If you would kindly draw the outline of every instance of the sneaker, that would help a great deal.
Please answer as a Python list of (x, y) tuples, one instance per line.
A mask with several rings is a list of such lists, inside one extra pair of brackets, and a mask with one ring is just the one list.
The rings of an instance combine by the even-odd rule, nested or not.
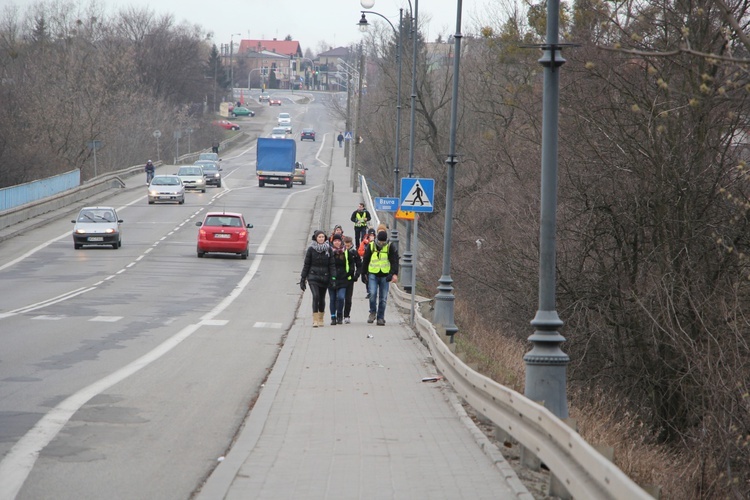
[(343, 324), (343, 319), (341, 317), (337, 317), (337, 324)]
[(332, 325), (337, 325), (337, 320), (335, 316), (331, 318), (331, 325), (334, 326)]
[(369, 299), (371, 294), (368, 292), (366, 296), (367, 299)]
[(376, 318), (376, 314), (375, 312), (371, 312), (369, 315), (367, 322), (368, 323), (372, 323), (374, 322)]
[(385, 324), (385, 320), (383, 319), (377, 319), (377, 325), (380, 326), (384, 326)]
[(351, 321), (349, 317), (345, 317), (344, 319), (344, 323), (346, 324), (350, 324), (351, 322)]

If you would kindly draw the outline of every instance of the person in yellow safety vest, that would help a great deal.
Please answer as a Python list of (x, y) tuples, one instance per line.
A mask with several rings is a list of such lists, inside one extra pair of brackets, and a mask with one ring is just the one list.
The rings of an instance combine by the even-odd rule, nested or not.
[(388, 233), (384, 230), (377, 232), (377, 238), (366, 247), (365, 254), (363, 258), (361, 276), (368, 285), (369, 301), (369, 316), (367, 322), (372, 323), (376, 321), (378, 326), (384, 326), (388, 292), (390, 283), (398, 283), (399, 258), (398, 251), (388, 240)]
[(355, 251), (347, 249), (340, 234), (334, 233), (332, 241), (332, 250), (335, 266), (335, 273), (328, 288), (330, 305), (331, 321), (331, 325), (344, 324), (344, 311), (347, 291), (349, 283), (355, 278), (359, 278), (359, 268), (355, 262)]
[(352, 213), (351, 220), (354, 224), (355, 238), (355, 247), (359, 247), (360, 242), (365, 235), (368, 227), (368, 224), (371, 220), (371, 215), (365, 208), (364, 203), (359, 203), (358, 208)]

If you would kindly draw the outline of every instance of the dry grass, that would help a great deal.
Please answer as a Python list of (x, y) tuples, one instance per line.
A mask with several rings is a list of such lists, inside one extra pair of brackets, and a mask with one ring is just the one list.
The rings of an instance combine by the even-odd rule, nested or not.
[[(661, 492), (661, 498), (670, 499), (700, 498), (698, 482), (700, 474), (700, 458), (688, 448), (676, 451), (669, 448), (651, 443), (651, 436), (647, 427), (632, 414), (614, 392), (594, 387), (587, 390), (585, 394), (573, 392), (568, 394), (570, 416), (577, 420), (579, 432), (585, 440), (593, 445), (602, 445), (614, 448), (614, 463), (640, 485), (657, 485)], [(523, 393), (524, 387), (525, 367), (523, 356), (530, 350), (530, 346), (513, 338), (500, 327), (483, 323), (481, 317), (473, 311), (468, 304), (455, 300), (455, 318), (460, 330), (455, 338), (457, 349), (469, 363), (476, 363), (479, 372), (516, 391)]]

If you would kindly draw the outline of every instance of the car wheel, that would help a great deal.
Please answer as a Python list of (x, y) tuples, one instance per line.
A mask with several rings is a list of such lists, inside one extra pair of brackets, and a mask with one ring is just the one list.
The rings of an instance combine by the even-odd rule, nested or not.
[(82, 245), (80, 244), (74, 244), (74, 249), (78, 250), (82, 248)]
[(197, 257), (199, 258), (203, 258), (205, 253), (206, 252), (198, 251), (197, 252)]
[(118, 242), (118, 248), (122, 247), (122, 243), (120, 239)]
[(185, 202), (184, 198), (178, 201), (180, 202), (177, 203), (181, 204), (184, 204)]
[(241, 259), (246, 260), (248, 257), (249, 253), (247, 249), (245, 251), (240, 254), (241, 258)]
[(233, 113), (232, 112), (232, 116), (236, 118), (237, 116), (237, 114)]
[(286, 187), (288, 188), (292, 188), (293, 186), (293, 182), (289, 182)]
[(259, 187), (262, 187), (260, 188), (264, 187), (265, 183), (263, 181), (259, 181)]
[(206, 191), (206, 189), (204, 188), (200, 191), (203, 193), (207, 192)]
[(221, 182), (219, 182), (216, 186), (217, 188), (221, 188)]
[(117, 250), (119, 247), (118, 243), (113, 243), (112, 246), (113, 249)]
[(148, 204), (154, 204), (155, 202), (151, 200), (150, 201), (149, 199)]
[(231, 127), (231, 130), (235, 131), (239, 130), (239, 127)]
[(303, 180), (301, 184), (303, 185), (306, 185), (306, 179), (304, 182)]

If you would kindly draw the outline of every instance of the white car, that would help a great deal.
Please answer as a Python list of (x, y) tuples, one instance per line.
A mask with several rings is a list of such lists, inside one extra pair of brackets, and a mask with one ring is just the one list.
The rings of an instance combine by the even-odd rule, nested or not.
[(199, 190), (204, 193), (206, 192), (206, 181), (202, 167), (198, 165), (194, 165), (190, 166), (180, 166), (177, 175), (183, 183), (185, 189)]
[(177, 202), (184, 205), (185, 197), (185, 190), (180, 177), (173, 175), (156, 175), (152, 180), (148, 188), (148, 203), (153, 204), (157, 202), (166, 201)]
[(274, 139), (282, 139), (287, 138), (288, 133), (286, 128), (282, 126), (278, 126), (280, 127), (274, 127), (272, 130), (270, 137)]
[(81, 249), (84, 245), (111, 246), (115, 249), (120, 248), (122, 244), (121, 239), (121, 224), (124, 222), (118, 218), (116, 211), (113, 207), (93, 207), (85, 207), (81, 209), (76, 219), (71, 221), (75, 226), (72, 234), (75, 250)]
[(288, 113), (279, 113), (278, 118), (278, 124), (279, 126), (288, 124), (291, 125), (291, 115)]

